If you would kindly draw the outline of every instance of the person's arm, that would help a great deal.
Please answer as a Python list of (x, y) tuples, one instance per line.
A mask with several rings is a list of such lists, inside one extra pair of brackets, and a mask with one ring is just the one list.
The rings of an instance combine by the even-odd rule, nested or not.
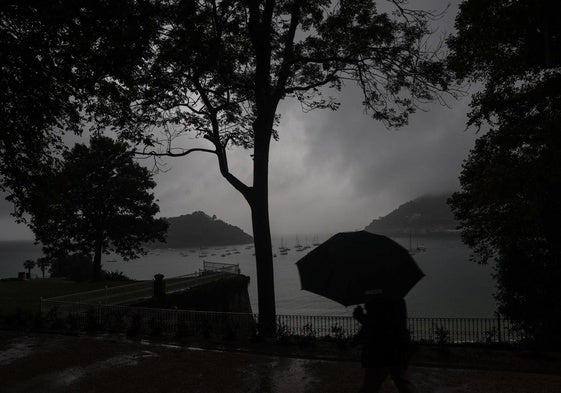
[(355, 319), (362, 324), (364, 324), (366, 320), (366, 316), (362, 307), (359, 304), (353, 311), (353, 318)]

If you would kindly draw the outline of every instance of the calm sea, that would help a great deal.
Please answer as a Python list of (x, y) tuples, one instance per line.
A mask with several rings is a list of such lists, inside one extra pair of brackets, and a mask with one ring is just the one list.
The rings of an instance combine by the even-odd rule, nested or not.
[[(491, 276), (492, 270), (491, 266), (481, 266), (469, 261), (470, 251), (457, 237), (430, 237), (421, 239), (428, 250), (413, 255), (417, 262), (426, 275), (411, 291), (406, 297), (409, 315), (413, 317), (492, 317), (496, 307), (493, 297), (494, 283)], [(253, 309), (257, 312), (257, 293), (255, 264), (253, 255), (254, 250), (245, 245), (203, 249), (173, 249), (153, 250), (147, 255), (135, 261), (125, 261), (114, 255), (104, 256), (103, 267), (107, 270), (118, 270), (135, 279), (152, 279), (155, 273), (161, 273), (168, 277), (189, 274), (202, 268), (203, 260), (225, 263), (239, 264), (242, 273), (250, 277), (249, 293)], [(280, 255), (278, 251), (280, 241), (273, 246), (278, 256), (274, 259), (275, 269), (275, 288), (278, 314), (342, 315), (351, 315), (352, 307), (347, 308), (327, 299), (300, 289), (300, 282), (295, 262), (305, 255), (307, 251), (299, 252), (294, 250), (292, 242), (284, 241), (284, 245), (293, 249), (286, 255)], [(42, 255), (40, 248), (29, 242), (0, 242), (0, 278), (15, 277), (18, 271), (24, 271), (23, 262), (27, 259), (36, 259)], [(396, 238), (395, 240), (408, 248), (409, 239)], [(40, 277), (40, 270), (35, 268), (31, 273)]]

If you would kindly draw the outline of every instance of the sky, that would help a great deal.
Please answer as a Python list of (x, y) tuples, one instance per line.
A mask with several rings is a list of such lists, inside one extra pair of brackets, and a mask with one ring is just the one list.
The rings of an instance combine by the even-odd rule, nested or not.
[[(424, 109), (411, 117), (408, 125), (397, 130), (389, 130), (363, 112), (358, 90), (351, 85), (345, 87), (338, 97), (342, 105), (338, 111), (325, 110), (303, 113), (298, 102), (287, 100), (280, 105), (279, 141), (273, 141), (270, 156), (270, 215), (272, 236), (322, 235), (345, 231), (362, 229), (374, 219), (387, 214), (400, 205), (419, 196), (453, 191), (459, 188), (458, 176), (476, 137), (474, 130), (466, 130), (466, 114), (469, 109), (469, 95), (458, 100), (448, 99), (446, 106), (437, 103), (424, 105)], [(163, 216), (176, 216), (200, 210), (241, 228), (251, 234), (250, 210), (242, 196), (221, 177), (215, 156), (203, 153), (195, 153), (185, 157), (168, 159), (164, 170), (154, 176), (158, 186), (154, 189)], [(33, 239), (32, 233), (22, 224), (16, 224), (9, 214), (13, 209), (7, 201), (1, 201), (0, 206), (0, 240)], [(229, 162), (232, 173), (250, 185), (252, 173), (250, 151), (229, 150)], [(458, 1), (453, 1), (444, 16), (433, 24), (436, 37), (453, 32), (453, 23)], [(426, 0), (418, 3), (430, 10), (443, 10), (449, 2), (445, 0)], [(205, 146), (203, 141), (192, 140), (194, 146)]]

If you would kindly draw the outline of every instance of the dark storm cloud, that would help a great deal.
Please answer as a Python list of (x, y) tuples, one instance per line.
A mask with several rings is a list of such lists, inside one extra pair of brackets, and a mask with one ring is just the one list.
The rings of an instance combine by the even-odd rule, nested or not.
[[(373, 219), (386, 214), (399, 205), (423, 194), (447, 191), (457, 188), (461, 164), (475, 140), (474, 131), (464, 131), (469, 97), (459, 101), (449, 100), (450, 108), (435, 104), (426, 106), (426, 112), (419, 112), (411, 117), (409, 125), (398, 130), (388, 130), (363, 112), (359, 92), (350, 84), (340, 94), (341, 108), (336, 112), (320, 111), (304, 114), (297, 103), (290, 101), (283, 102), (279, 110), (282, 116), (279, 128), (280, 140), (272, 143), (270, 158), (270, 216), (273, 235), (329, 233), (345, 230), (361, 229)], [(156, 175), (157, 186), (155, 190), (163, 216), (174, 216), (201, 210), (251, 232), (250, 211), (245, 200), (220, 176), (215, 156), (199, 153), (182, 158), (168, 159), (168, 171)], [(229, 162), (232, 172), (248, 184), (252, 184), (252, 168), (251, 151), (230, 150)], [(451, 32), (458, 1), (452, 3), (445, 15), (432, 23), (435, 28), (434, 42), (438, 42), (444, 34)], [(0, 236), (5, 237), (27, 229), (22, 225), (15, 225), (8, 216), (11, 206), (4, 201), (0, 206), (0, 217), (6, 217), (0, 224)], [(447, 1), (432, 0), (420, 2), (409, 2), (410, 7), (419, 6), (427, 10), (440, 11), (446, 8)], [(204, 145), (203, 141), (190, 140), (191, 147)], [(28, 230), (26, 237), (32, 236)]]
[[(360, 95), (354, 86), (349, 85), (340, 94), (341, 107), (337, 112), (319, 111), (304, 114), (297, 103), (289, 100), (281, 104), (279, 111), (282, 115), (279, 127), (280, 140), (272, 143), (270, 158), (270, 214), (273, 234), (329, 232), (348, 229), (361, 229), (379, 215), (386, 214), (398, 205), (423, 194), (448, 191), (456, 188), (461, 165), (475, 138), (471, 131), (465, 132), (465, 115), (469, 98), (460, 101), (448, 100), (451, 108), (435, 104), (426, 106), (427, 112), (420, 112), (411, 117), (409, 125), (399, 130), (388, 130), (365, 114), (360, 102)], [(179, 160), (170, 160), (171, 172), (158, 176), (158, 194), (164, 216), (196, 210), (204, 210), (251, 231), (249, 211), (245, 200), (220, 177), (215, 159), (198, 155)], [(248, 151), (230, 151), (230, 168), (251, 186), (251, 160)], [(434, 22), (434, 43), (439, 42), (443, 35), (452, 31), (453, 21), (458, 3), (449, 6), (447, 13)], [(438, 0), (419, 2), (410, 2), (410, 6), (421, 6), (425, 9), (439, 12), (445, 9), (449, 2)]]
[(465, 112), (467, 99), (453, 103), (454, 108), (450, 109), (437, 104), (427, 106), (428, 111), (418, 113), (411, 117), (409, 125), (397, 130), (389, 130), (364, 114), (359, 102), (352, 95), (342, 98), (347, 105), (337, 113), (325, 113), (307, 128), (309, 152), (307, 159), (310, 166), (319, 163), (317, 170), (337, 173), (350, 179), (355, 192), (372, 194), (390, 188), (406, 197), (414, 197), (432, 191), (447, 191), (456, 187), (456, 181), (462, 161), (473, 143), (474, 137), (473, 132), (465, 131)]

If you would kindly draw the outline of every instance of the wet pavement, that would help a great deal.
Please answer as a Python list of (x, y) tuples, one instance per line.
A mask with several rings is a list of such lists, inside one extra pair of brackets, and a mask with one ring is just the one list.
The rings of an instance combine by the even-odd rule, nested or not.
[[(304, 359), (213, 350), (106, 339), (85, 336), (31, 335), (5, 335), (0, 330), (0, 393), (47, 392), (172, 392), (189, 392), (214, 393), (218, 392), (293, 393), (334, 393), (357, 392), (362, 378), (362, 371), (358, 362)], [(408, 374), (420, 393), (488, 393), (497, 392), (530, 393), (561, 393), (561, 375), (465, 369), (453, 369), (430, 367), (411, 367)], [(382, 388), (383, 393), (398, 392), (389, 379)]]

